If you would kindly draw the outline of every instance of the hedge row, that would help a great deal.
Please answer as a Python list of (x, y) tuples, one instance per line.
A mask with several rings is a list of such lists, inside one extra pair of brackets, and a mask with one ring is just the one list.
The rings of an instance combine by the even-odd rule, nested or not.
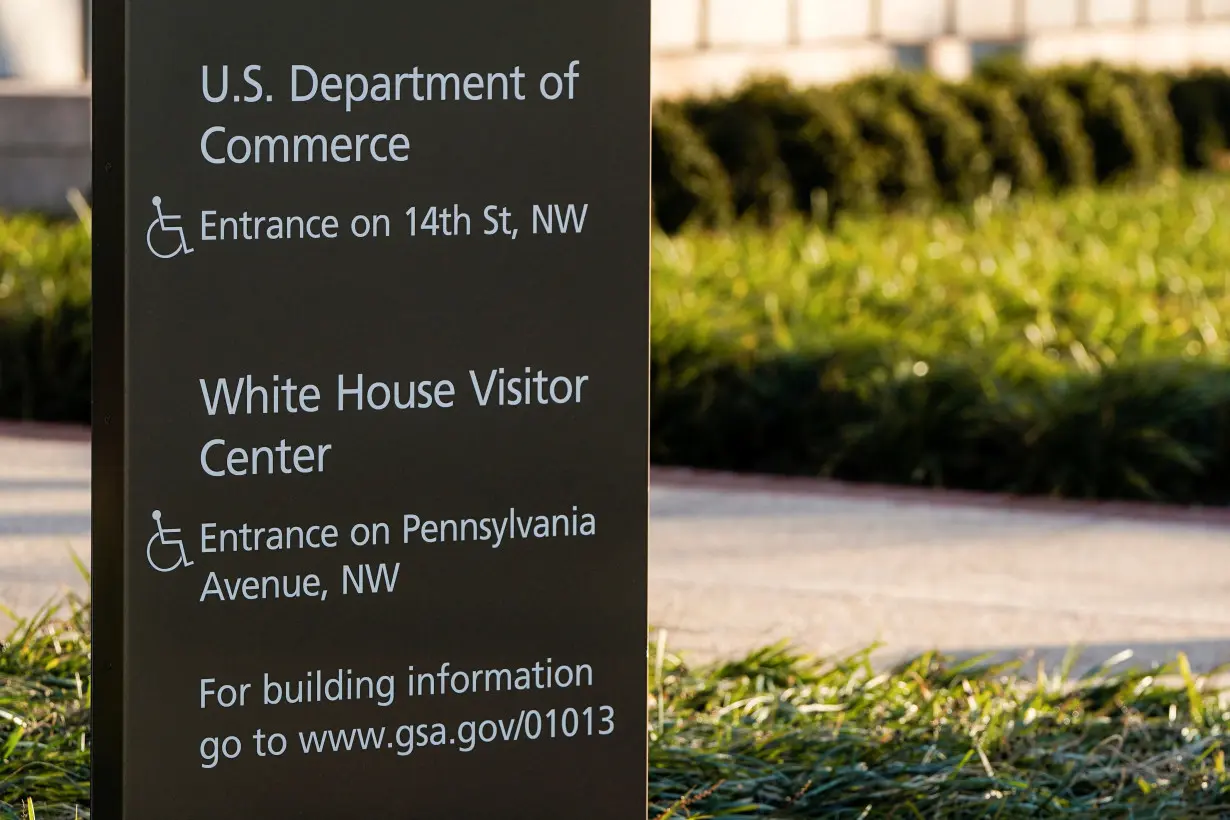
[(771, 231), (740, 226), (722, 233), (692, 231), (654, 239), (652, 456), (655, 463), (714, 469), (828, 476), (836, 479), (1092, 498), (1230, 504), (1230, 214), (1230, 181), (1190, 179), (1122, 189), (1073, 191), (1061, 196), (995, 199), (972, 211), (843, 220), (829, 230), (797, 221)]
[(89, 232), (85, 224), (54, 224), (31, 217), (0, 218), (0, 418), (82, 422), (90, 419), (91, 339), (91, 252)]
[(989, 192), (999, 179), (1018, 191), (1055, 190), (1112, 181), (1150, 182), (1169, 168), (1205, 169), (1222, 164), (1230, 141), (1230, 75), (1218, 70), (1169, 75), (1097, 65), (1036, 70), (998, 63), (964, 84), (946, 83), (927, 75), (901, 73), (863, 78), (830, 88), (797, 88), (780, 79), (756, 79), (732, 94), (659, 102), (655, 108), (653, 192), (656, 224), (670, 234), (689, 224), (720, 228), (742, 217), (773, 225), (795, 213), (831, 224), (838, 213), (884, 208), (922, 209), (937, 203), (968, 203)]

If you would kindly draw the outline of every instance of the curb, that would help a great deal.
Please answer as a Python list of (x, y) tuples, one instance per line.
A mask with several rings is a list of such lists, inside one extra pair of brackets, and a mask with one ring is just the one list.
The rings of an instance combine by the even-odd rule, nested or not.
[(28, 440), (80, 443), (89, 443), (91, 439), (91, 431), (89, 427), (80, 425), (22, 421), (0, 420), (0, 438), (10, 438)]
[(881, 501), (910, 505), (925, 505), (935, 507), (978, 509), (1113, 519), (1200, 525), (1218, 528), (1230, 528), (1230, 508), (1168, 506), (1161, 503), (1084, 501), (965, 491), (849, 483), (818, 478), (741, 474), (668, 467), (653, 467), (651, 471), (651, 485), (687, 489), (753, 493), (766, 493), (841, 499)]

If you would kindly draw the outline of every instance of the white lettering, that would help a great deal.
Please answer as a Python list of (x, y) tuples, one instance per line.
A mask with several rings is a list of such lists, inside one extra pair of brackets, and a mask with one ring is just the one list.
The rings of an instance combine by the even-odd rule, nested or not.
[(241, 599), (253, 601), (274, 599), (317, 598), (323, 601), (328, 592), (322, 589), (319, 577), (314, 574), (301, 575), (239, 576), (232, 578), (219, 576), (217, 572), (210, 572), (204, 584), (200, 602), (213, 598), (222, 602), (236, 601)]
[(391, 405), (401, 410), (437, 407), (447, 409), (453, 407), (456, 388), (450, 380), (397, 381), (392, 383), (378, 382), (365, 383), (364, 374), (357, 374), (354, 387), (348, 386), (346, 375), (338, 375), (338, 412), (349, 410), (383, 410)]
[[(291, 101), (298, 103), (316, 100), (332, 103), (342, 103), (346, 112), (352, 112), (360, 103), (460, 101), (526, 100), (522, 82), (528, 77), (519, 65), (506, 72), (472, 73), (463, 75), (447, 72), (425, 72), (416, 66), (412, 71), (394, 74), (321, 73), (307, 65), (294, 65), (291, 69)], [(579, 76), (573, 67), (567, 74), (570, 99), (573, 95), (574, 80)]]
[[(307, 66), (299, 65), (292, 66), (292, 102), (302, 102), (310, 100), (316, 95), (319, 83), (317, 74), (313, 69)], [(311, 80), (311, 90), (305, 93), (301, 93), (298, 86), (300, 75), (304, 72), (309, 73)]]
[(277, 445), (246, 448), (233, 447), (227, 450), (224, 457), (211, 458), (211, 451), (217, 448), (226, 448), (227, 442), (223, 439), (215, 439), (208, 442), (201, 450), (201, 465), (204, 472), (212, 477), (309, 474), (323, 472), (325, 468), (325, 454), (333, 448), (331, 444), (291, 446), (283, 438)]
[[(370, 161), (381, 163), (390, 161), (402, 163), (408, 161), (410, 144), (408, 136), (402, 133), (390, 134), (340, 134), (329, 137), (320, 134), (306, 135), (229, 135), (225, 126), (212, 126), (203, 133), (200, 146), (203, 158), (212, 165), (274, 164), (355, 163)], [(214, 137), (227, 139), (224, 152), (212, 141)], [(388, 142), (387, 153), (381, 146)]]
[(596, 535), (596, 516), (591, 513), (583, 513), (574, 505), (570, 511), (548, 515), (521, 515), (514, 508), (501, 515), (476, 518), (429, 520), (415, 514), (403, 515), (403, 544), (410, 544), (415, 539), (427, 543), (474, 543), (489, 544), (492, 549), (499, 549), (506, 541), (581, 538), (587, 538)]

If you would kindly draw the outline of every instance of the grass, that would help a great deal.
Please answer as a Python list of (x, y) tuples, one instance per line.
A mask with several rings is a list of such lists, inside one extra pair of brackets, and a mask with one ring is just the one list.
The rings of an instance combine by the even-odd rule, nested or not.
[(89, 211), (78, 202), (79, 220), (67, 223), (30, 216), (0, 216), (0, 417), (35, 418), (51, 421), (76, 421), (88, 419), (90, 405), (91, 289), (91, 224)]
[[(662, 664), (651, 717), (651, 818), (771, 817), (776, 818), (1012, 818), (1029, 817), (1168, 818), (1225, 817), (1230, 814), (1230, 778), (1226, 774), (1225, 749), (1230, 721), (1230, 692), (1212, 690), (1190, 673), (1181, 657), (1174, 668), (1122, 672), (1103, 667), (1075, 679), (1064, 669), (1028, 683), (1016, 667), (951, 663), (929, 654), (886, 673), (872, 670), (865, 655), (829, 661), (806, 659), (775, 647), (714, 669), (694, 671), (672, 657)], [(1170, 671), (1179, 678), (1173, 686), (1158, 679)]]
[[(715, 667), (692, 668), (658, 639), (647, 649), (648, 719), (651, 767), (647, 817), (656, 820), (744, 817), (781, 818), (1194, 818), (1230, 816), (1230, 782), (1225, 761), (1230, 719), (1230, 694), (1193, 675), (1181, 656), (1173, 668), (1134, 671), (1110, 664), (1076, 677), (1066, 667), (1028, 679), (1018, 667), (955, 663), (930, 653), (890, 671), (873, 670), (866, 653), (843, 659), (810, 659), (775, 646)], [(88, 817), (89, 607), (71, 599), (21, 622), (0, 648), (0, 712), (7, 734), (0, 757), (0, 818), (51, 820)]]
[(0, 818), (57, 820), (88, 816), (90, 777), (88, 738), (90, 701), (89, 674), (89, 609), (83, 602), (71, 597), (59, 605), (47, 607), (31, 619), (14, 619), (17, 624), (0, 649), (0, 814)]
[(1118, 364), (1167, 357), (1187, 357), (1226, 362), (1230, 354), (1230, 179), (1181, 176), (1151, 187), (1077, 191), (1060, 197), (985, 198), (972, 208), (923, 217), (891, 216), (843, 221), (830, 233), (800, 222), (772, 231), (749, 227), (720, 234), (694, 232), (678, 237), (654, 237), (653, 323), (655, 344), (672, 348), (681, 334), (710, 347), (748, 350), (772, 348), (786, 351), (881, 350), (892, 368), (910, 371), (960, 359), (976, 363), (988, 372), (1097, 373)]
[(774, 230), (745, 227), (720, 234), (698, 232), (655, 237), (653, 257), (653, 457), (656, 463), (738, 471), (808, 474), (848, 480), (1099, 499), (1230, 505), (1230, 178), (1176, 176), (1154, 186), (1074, 191), (1058, 197), (986, 197), (972, 207), (924, 216), (901, 215), (843, 221), (829, 231), (799, 222)]
[(653, 341), (668, 344), (678, 332), (691, 331), (709, 344), (793, 350), (875, 347), (890, 351), (904, 369), (959, 357), (977, 360), (994, 370), (1035, 369), (1052, 375), (1081, 370), (1089, 374), (1124, 361), (1170, 357), (1229, 359), (1230, 347), (1230, 181), (1222, 177), (1190, 177), (1147, 188), (1074, 192), (1059, 198), (984, 199), (976, 208), (931, 216), (900, 216), (844, 221), (830, 234), (799, 222), (775, 231), (752, 229), (654, 239)]

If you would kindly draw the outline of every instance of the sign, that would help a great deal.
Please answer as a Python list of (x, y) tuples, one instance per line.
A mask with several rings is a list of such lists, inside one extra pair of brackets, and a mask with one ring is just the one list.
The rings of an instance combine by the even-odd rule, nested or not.
[(401, 816), (409, 820), (631, 818), (646, 807), (645, 672), (648, 473), (649, 0), (452, 0), (443, 4), (394, 0), (95, 0), (95, 170), (94, 815), (102, 820)]

